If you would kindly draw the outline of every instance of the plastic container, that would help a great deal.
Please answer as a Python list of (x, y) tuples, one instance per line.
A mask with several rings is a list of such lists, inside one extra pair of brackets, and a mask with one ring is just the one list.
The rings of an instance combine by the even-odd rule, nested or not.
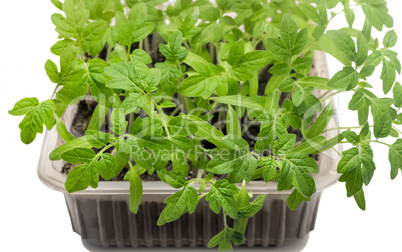
[[(38, 167), (38, 174), (40, 179), (51, 188), (64, 193), (65, 198), (71, 219), (73, 230), (89, 243), (104, 247), (166, 247), (170, 246), (181, 247), (188, 247), (206, 246), (209, 240), (223, 228), (223, 217), (212, 212), (209, 208), (208, 203), (202, 200), (193, 214), (185, 214), (178, 220), (160, 227), (155, 224), (164, 206), (163, 200), (177, 190), (162, 182), (156, 181), (144, 181), (143, 199), (137, 215), (132, 214), (128, 209), (129, 195), (129, 182), (125, 181), (118, 182), (108, 181), (99, 182), (98, 189), (89, 188), (83, 191), (68, 194), (64, 187), (66, 176), (61, 173), (64, 161), (50, 161), (48, 157), (50, 152), (63, 143), (54, 126), (51, 131), (47, 131), (45, 135)], [(250, 218), (245, 235), (246, 239), (244, 246), (253, 247), (258, 246), (267, 247), (271, 245), (280, 246), (305, 237), (314, 229), (320, 198), (324, 189), (336, 182), (339, 176), (336, 172), (337, 154), (331, 149), (319, 155), (319, 173), (313, 175), (316, 183), (317, 192), (312, 196), (310, 202), (302, 202), (298, 209), (294, 211), (289, 210), (286, 205), (286, 200), (291, 191), (276, 191), (276, 182), (251, 181), (246, 188), (252, 191), (254, 196), (262, 194), (269, 194), (263, 207), (254, 217)], [(317, 53), (314, 58), (314, 67), (312, 74), (323, 77), (327, 77), (327, 67), (324, 53)], [(70, 126), (75, 114), (74, 107), (69, 107), (62, 119)], [(336, 112), (327, 127), (331, 128), (337, 126)], [(326, 137), (332, 137), (336, 135), (337, 131), (328, 131)]]

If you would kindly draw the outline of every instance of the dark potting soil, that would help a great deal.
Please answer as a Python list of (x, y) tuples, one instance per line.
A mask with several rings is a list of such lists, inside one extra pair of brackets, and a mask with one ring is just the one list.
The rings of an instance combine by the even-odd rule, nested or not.
[[(84, 136), (93, 112), (97, 105), (97, 103), (87, 94), (87, 99), (79, 102), (78, 105), (78, 110), (73, 121), (72, 128), (72, 134), (76, 137)], [(153, 34), (148, 37), (149, 41), (149, 48), (147, 49), (153, 61), (149, 66), (151, 67), (158, 62), (164, 62), (165, 58), (159, 51), (159, 43), (165, 43), (159, 34)], [(252, 122), (244, 116), (241, 119), (241, 124), (244, 125), (249, 123), (253, 123), (248, 129), (248, 134), (244, 134), (243, 138), (249, 143), (251, 150), (254, 150), (255, 139), (260, 131), (260, 124), (257, 122)], [(270, 66), (266, 66), (259, 74), (259, 86), (258, 95), (264, 95), (265, 88), (271, 76), (269, 72)], [(147, 172), (139, 176), (144, 181), (158, 181), (160, 180), (156, 173), (149, 174)], [(287, 131), (296, 135), (296, 144), (300, 144), (303, 139), (301, 132), (290, 127)], [(192, 179), (197, 177), (197, 172), (189, 161), (189, 171), (186, 177), (187, 180)], [(129, 168), (128, 163), (113, 181), (122, 181)], [(66, 175), (76, 166), (66, 162), (61, 172)], [(219, 120), (219, 111), (215, 110), (212, 115), (211, 124), (215, 125)], [(205, 149), (214, 149), (216, 146), (205, 140), (200, 142)], [(109, 127), (109, 120), (107, 116), (101, 128), (102, 131), (108, 131)], [(107, 56), (107, 46), (103, 51), (97, 56), (105, 60)], [(278, 102), (282, 103), (286, 98), (288, 94), (283, 92)], [(139, 43), (134, 43), (131, 47), (131, 52), (139, 47)], [(145, 114), (141, 109), (139, 114), (134, 116), (134, 121), (137, 116), (145, 117)], [(170, 161), (166, 168), (168, 171), (174, 169)], [(223, 179), (227, 175), (215, 175), (215, 179)], [(175, 108), (168, 109), (163, 110), (168, 114), (172, 113)], [(222, 124), (222, 132), (226, 135), (226, 125)], [(271, 154), (267, 151), (263, 153), (264, 156), (270, 155)], [(318, 160), (318, 155), (312, 156), (313, 159)], [(85, 55), (86, 59), (92, 58), (88, 55)], [(261, 42), (257, 47), (263, 47)], [(100, 176), (100, 182), (105, 180)], [(100, 150), (94, 148), (95, 153)], [(212, 62), (216, 62), (216, 58), (214, 58)], [(107, 152), (112, 152), (110, 148)], [(260, 50), (264, 48), (256, 48)]]

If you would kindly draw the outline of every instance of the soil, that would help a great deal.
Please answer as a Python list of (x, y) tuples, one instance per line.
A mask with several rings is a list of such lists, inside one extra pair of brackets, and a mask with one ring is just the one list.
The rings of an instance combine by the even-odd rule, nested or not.
[[(84, 136), (93, 112), (97, 105), (97, 102), (95, 101), (88, 95), (86, 100), (83, 100), (78, 103), (78, 110), (73, 121), (72, 127), (73, 131), (72, 134), (76, 137)], [(153, 62), (148, 66), (152, 67), (156, 63), (165, 61), (165, 57), (158, 51), (159, 43), (163, 43), (163, 40), (159, 34), (153, 34), (149, 36), (149, 51)], [(249, 134), (244, 134), (244, 139), (249, 143), (251, 150), (254, 150), (255, 138), (258, 134), (260, 130), (260, 126), (258, 122), (251, 125), (248, 130)], [(265, 88), (271, 76), (271, 75), (268, 71), (271, 66), (266, 66), (261, 72), (259, 76), (259, 82), (260, 84), (258, 92), (259, 95), (264, 95)], [(158, 181), (160, 180), (156, 173), (149, 174), (147, 172), (139, 176), (144, 181)], [(303, 139), (301, 132), (290, 127), (287, 132), (296, 134), (296, 144), (300, 143)], [(188, 180), (197, 177), (197, 172), (192, 165), (189, 161), (189, 171), (186, 179)], [(61, 172), (66, 175), (76, 166), (66, 162)], [(122, 181), (129, 168), (128, 164), (126, 166), (122, 171), (113, 181)], [(209, 149), (217, 147), (204, 139), (201, 143), (204, 148)], [(219, 117), (219, 113), (216, 109), (210, 122), (213, 124), (217, 123)], [(108, 123), (109, 121), (107, 116), (101, 130), (108, 131), (109, 126)], [(107, 46), (98, 56), (100, 58), (106, 59)], [(285, 100), (287, 93), (282, 93), (280, 100), (280, 104)], [(173, 169), (173, 165), (169, 162), (166, 168), (168, 171)], [(132, 51), (138, 48), (139, 44), (136, 43), (132, 45), (131, 50)], [(144, 117), (145, 113), (141, 110), (134, 118), (138, 116)], [(214, 175), (218, 179), (223, 179), (227, 175)], [(169, 109), (164, 109), (164, 112), (170, 113), (173, 112), (174, 108)], [(243, 116), (241, 119), (242, 126), (248, 119)], [(310, 155), (313, 159), (318, 160), (318, 155)], [(222, 130), (225, 135), (226, 133), (226, 128), (223, 124)], [(265, 155), (270, 155), (269, 151), (262, 154)], [(105, 181), (100, 175), (99, 177), (100, 181)], [(98, 152), (100, 150), (94, 148), (94, 152)], [(85, 55), (87, 59), (92, 58), (88, 55)], [(111, 152), (113, 150), (108, 150), (107, 152)], [(263, 44), (259, 44), (260, 47)]]

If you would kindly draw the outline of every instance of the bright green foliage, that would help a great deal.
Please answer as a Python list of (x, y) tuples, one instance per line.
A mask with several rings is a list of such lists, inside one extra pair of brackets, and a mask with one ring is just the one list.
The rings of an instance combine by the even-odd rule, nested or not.
[[(258, 183), (271, 183), (288, 196), (287, 207), (293, 211), (316, 193), (314, 174), (320, 172), (314, 156), (333, 149), (340, 143), (346, 143), (337, 165), (340, 181), (345, 183), (347, 197), (354, 197), (359, 208), (366, 209), (364, 189), (371, 182), (376, 168), (371, 143), (379, 143), (388, 146), (392, 180), (402, 168), (402, 142), (400, 138), (402, 121), (402, 86), (396, 81), (402, 69), (394, 48), (399, 40), (394, 30), (388, 29), (383, 38), (374, 37), (373, 28), (380, 30), (393, 25), (385, 0), (334, 0), (306, 1), (284, 0), (261, 1), (217, 0), (215, 5), (205, 0), (180, 0), (161, 10), (162, 0), (151, 1), (87, 0), (50, 0), (58, 12), (50, 17), (60, 38), (49, 50), (61, 58), (57, 63), (47, 59), (43, 67), (54, 90), (51, 99), (40, 101), (34, 97), (20, 99), (8, 113), (17, 116), (24, 116), (20, 124), (22, 142), (29, 144), (45, 129), (51, 130), (54, 125), (64, 143), (50, 153), (50, 160), (63, 160), (76, 166), (68, 173), (65, 185), (67, 193), (98, 187), (100, 175), (104, 180), (113, 180), (123, 172), (129, 184), (129, 209), (136, 214), (141, 204), (143, 192), (142, 174), (154, 175), (177, 191), (165, 200), (166, 205), (159, 217), (158, 226), (177, 220), (184, 214), (194, 212), (200, 199), (207, 201), (211, 210), (224, 216), (224, 229), (211, 239), (207, 246), (227, 250), (243, 242), (248, 220), (262, 208), (267, 195), (253, 195), (247, 188), (250, 181), (262, 179)], [(63, 114), (69, 105), (74, 105), (81, 100), (88, 100), (79, 105), (90, 107), (97, 102), (83, 137), (69, 131), (71, 125), (65, 125)], [(350, 93), (345, 101), (343, 96), (340, 101), (357, 114), (354, 120), (350, 120), (350, 127), (330, 128), (335, 112), (331, 97), (336, 93)], [(332, 69), (333, 77), (327, 78), (312, 75), (316, 50), (324, 51), (343, 64), (341, 69)], [(349, 26), (328, 30), (329, 24), (343, 13)], [(363, 28), (355, 26), (355, 12), (360, 8), (366, 16)], [(379, 83), (387, 97), (372, 93), (372, 88)], [(392, 145), (378, 140), (390, 137), (397, 138)], [(228, 217), (234, 220), (232, 228), (226, 221)], [(189, 176), (195, 169), (196, 177)], [(333, 11), (340, 6), (340, 12)]]
[(147, 6), (141, 2), (131, 7), (127, 17), (121, 12), (116, 12), (116, 23), (115, 28), (117, 33), (117, 37), (118, 41), (124, 45), (129, 46), (134, 42), (138, 42), (143, 39), (153, 31), (155, 26), (154, 22), (146, 22), (147, 18)]

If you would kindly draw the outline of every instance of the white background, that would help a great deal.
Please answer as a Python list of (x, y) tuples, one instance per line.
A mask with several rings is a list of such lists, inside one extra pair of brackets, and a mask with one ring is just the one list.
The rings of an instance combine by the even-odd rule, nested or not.
[[(58, 58), (50, 53), (49, 48), (58, 40), (49, 16), (56, 10), (49, 1), (24, 1), (3, 1), (0, 8), (1, 33), (0, 38), (0, 114), (2, 140), (0, 154), (1, 160), (0, 197), (0, 229), (2, 234), (0, 240), (0, 251), (86, 251), (82, 245), (80, 237), (72, 231), (70, 222), (63, 195), (46, 187), (37, 177), (36, 168), (43, 137), (39, 134), (33, 144), (27, 146), (20, 142), (18, 124), (22, 118), (10, 116), (7, 112), (19, 98), (37, 96), (41, 101), (50, 98), (54, 86), (48, 79), (43, 67), (48, 58), (58, 63)], [(344, 184), (339, 183), (324, 192), (321, 203), (315, 230), (311, 234), (307, 245), (303, 251), (402, 251), (400, 228), (402, 224), (402, 206), (400, 194), (402, 190), (402, 174), (392, 182), (389, 177), (390, 169), (387, 158), (387, 150), (382, 146), (374, 146), (375, 159), (377, 170), (371, 184), (366, 189), (367, 210), (363, 212), (356, 205), (353, 198), (347, 198)], [(347, 111), (347, 102), (340, 97), (340, 125), (357, 125), (357, 113)], [(402, 5), (398, 0), (388, 0), (390, 12), (394, 18), (396, 31), (402, 37), (402, 17), (400, 13)], [(329, 59), (331, 75), (342, 68), (335, 60)], [(373, 78), (370, 83), (376, 88), (376, 94), (381, 95), (381, 81)], [(338, 17), (332, 25), (347, 25), (343, 17)], [(356, 17), (357, 27), (361, 27), (363, 20), (361, 14)], [(400, 42), (394, 50), (402, 54)]]

